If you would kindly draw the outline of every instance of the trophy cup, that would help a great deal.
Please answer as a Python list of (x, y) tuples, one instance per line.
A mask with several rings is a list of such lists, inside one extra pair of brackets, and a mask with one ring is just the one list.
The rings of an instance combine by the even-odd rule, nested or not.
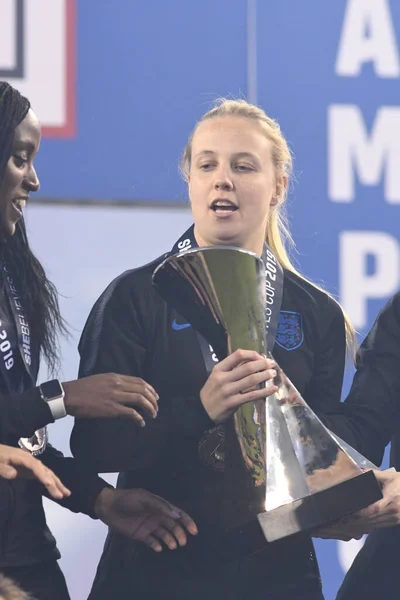
[[(224, 450), (223, 455), (225, 491), (224, 519), (227, 532), (243, 527), (257, 519), (268, 542), (327, 525), (367, 506), (382, 498), (381, 490), (372, 470), (378, 468), (326, 428), (306, 403), (284, 372), (278, 367), (274, 384), (278, 386), (278, 391), (270, 397), (242, 405), (224, 425)], [(190, 250), (169, 257), (157, 267), (153, 275), (153, 283), (161, 296), (183, 316), (202, 336), (221, 360), (239, 348), (252, 350), (267, 355), (265, 319), (266, 293), (264, 262), (253, 253), (237, 248), (222, 246), (215, 246)]]

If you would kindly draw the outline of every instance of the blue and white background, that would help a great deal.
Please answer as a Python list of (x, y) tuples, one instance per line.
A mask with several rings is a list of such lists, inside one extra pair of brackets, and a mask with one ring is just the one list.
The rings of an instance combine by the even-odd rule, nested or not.
[[(297, 259), (304, 274), (323, 284), (341, 300), (358, 330), (364, 335), (387, 298), (400, 287), (400, 247), (399, 232), (400, 200), (400, 3), (396, 0), (192, 0), (99, 2), (95, 0), (0, 0), (0, 77), (7, 79), (28, 95), (45, 128), (37, 166), (43, 187), (26, 212), (33, 247), (61, 292), (62, 309), (72, 329), (73, 340), (63, 343), (63, 379), (74, 378), (78, 366), (77, 339), (93, 302), (111, 279), (125, 269), (143, 264), (165, 251), (191, 221), (185, 185), (178, 176), (178, 163), (190, 130), (218, 96), (244, 97), (259, 104), (280, 123), (294, 154), (295, 175), (289, 199), (289, 212), (299, 253)], [(81, 515), (73, 515), (49, 502), (46, 509), (63, 555), (61, 562), (74, 600), (85, 600), (104, 541), (105, 527)], [(316, 542), (327, 600), (333, 600), (343, 576), (361, 543)], [(68, 454), (69, 418), (51, 427), (51, 441)]]

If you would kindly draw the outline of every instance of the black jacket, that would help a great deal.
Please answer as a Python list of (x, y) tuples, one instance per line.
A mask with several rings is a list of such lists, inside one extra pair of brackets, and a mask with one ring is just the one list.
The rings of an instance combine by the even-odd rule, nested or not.
[[(380, 464), (385, 447), (391, 439), (391, 451), (390, 464), (400, 471), (400, 293), (396, 293), (379, 314), (370, 332), (363, 343), (357, 357), (357, 372), (349, 394), (345, 402), (347, 417), (353, 421), (353, 427), (361, 441), (360, 446), (364, 454)], [(399, 597), (398, 580), (400, 540), (400, 526), (375, 530), (369, 537), (347, 574), (337, 600), (351, 600), (355, 598), (373, 599), (380, 597), (390, 600), (395, 600)]]
[(391, 440), (391, 466), (400, 469), (400, 293), (397, 293), (386, 305), (379, 314), (371, 330), (360, 347), (356, 357), (356, 372), (348, 395), (343, 403), (319, 415), (325, 424), (378, 466), (381, 464), (386, 446)]
[[(46, 524), (42, 501), (42, 494), (48, 495), (43, 485), (36, 481), (15, 480), (9, 481), (0, 477), (0, 567), (24, 566), (43, 562), (60, 557), (54, 538)], [(37, 387), (22, 393), (4, 393), (4, 383), (0, 377), (0, 415), (0, 443), (17, 446), (20, 437), (29, 437), (38, 429), (54, 421), (48, 406), (41, 398)], [(46, 450), (39, 458), (60, 477), (63, 482), (72, 492), (71, 497), (57, 502), (74, 512), (82, 512), (94, 517), (93, 508), (94, 502), (101, 490), (108, 484), (73, 458), (64, 458), (62, 454), (49, 444)], [(18, 368), (23, 369), (22, 360)], [(18, 349), (13, 354), (18, 357)]]
[[(144, 267), (124, 273), (109, 286), (94, 306), (84, 330), (79, 347), (81, 356), (80, 376), (111, 371), (142, 377), (152, 385), (160, 396), (158, 417), (139, 430), (126, 420), (76, 420), (71, 440), (72, 453), (100, 472), (121, 471), (119, 487), (143, 487), (169, 500), (187, 511), (197, 523), (200, 533), (182, 552), (156, 554), (110, 533), (99, 569), (93, 598), (102, 598), (125, 585), (140, 589), (139, 576), (149, 568), (155, 579), (165, 560), (170, 574), (179, 567), (182, 556), (192, 555), (199, 565), (220, 541), (222, 478), (220, 473), (211, 470), (199, 460), (198, 445), (203, 434), (214, 425), (205, 411), (198, 394), (206, 380), (207, 375), (197, 337), (192, 328), (178, 314), (165, 303), (152, 286), (151, 275), (163, 257)], [(339, 306), (329, 296), (286, 270), (280, 323), (273, 355), (277, 361), (315, 411), (333, 411), (339, 405), (345, 357), (345, 339), (343, 314)], [(318, 577), (310, 539), (306, 537), (275, 544), (269, 556), (271, 561), (278, 560), (280, 572), (289, 559), (290, 565), (297, 564), (304, 577)]]

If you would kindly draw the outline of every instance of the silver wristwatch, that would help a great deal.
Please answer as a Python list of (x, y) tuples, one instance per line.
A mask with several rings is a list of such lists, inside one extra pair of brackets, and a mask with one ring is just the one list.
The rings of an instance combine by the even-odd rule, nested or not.
[(56, 379), (41, 384), (39, 387), (40, 393), (43, 400), (48, 403), (50, 409), (54, 420), (56, 420), (65, 417), (67, 414), (64, 401), (65, 393), (61, 383)]

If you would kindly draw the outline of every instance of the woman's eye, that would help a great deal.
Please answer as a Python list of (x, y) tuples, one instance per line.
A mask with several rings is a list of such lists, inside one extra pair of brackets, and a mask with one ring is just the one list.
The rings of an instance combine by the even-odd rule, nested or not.
[(236, 170), (244, 172), (252, 170), (252, 167), (248, 165), (241, 164), (237, 164), (239, 165), (236, 165)]
[(27, 159), (20, 155), (16, 154), (14, 154), (14, 161), (16, 165), (18, 168), (22, 168), (27, 162)]
[(213, 164), (211, 163), (205, 163), (200, 166), (200, 169), (204, 171), (209, 171), (213, 166)]

